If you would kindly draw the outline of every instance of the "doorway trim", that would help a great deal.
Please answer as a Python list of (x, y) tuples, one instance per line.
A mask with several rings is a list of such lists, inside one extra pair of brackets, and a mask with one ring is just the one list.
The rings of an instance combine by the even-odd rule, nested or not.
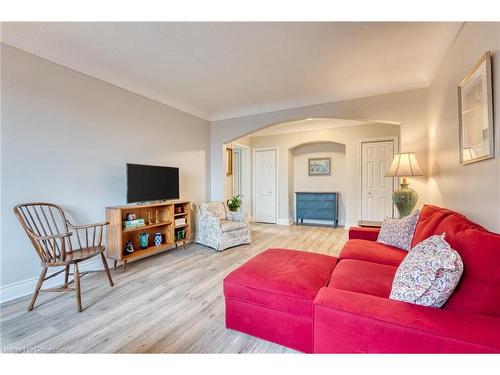
[[(363, 200), (362, 193), (362, 149), (363, 143), (368, 143), (389, 141), (393, 141), (393, 154), (399, 152), (399, 136), (387, 136), (385, 137), (362, 138), (358, 140), (358, 147), (357, 178), (357, 187), (358, 191), (357, 195), (360, 200), (359, 208), (358, 213), (358, 220), (360, 220), (362, 216), (362, 198)], [(397, 190), (398, 183), (398, 179), (393, 178), (393, 193), (396, 188)], [(392, 211), (393, 217), (395, 212), (394, 203), (392, 206)], [(356, 226), (358, 223), (350, 223), (349, 226)]]
[[(250, 175), (252, 168), (252, 160), (251, 147), (234, 142), (232, 144), (233, 149), (237, 148), (245, 150), (247, 153), (247, 159), (244, 167), (248, 169), (248, 182), (247, 180), (249, 190), (248, 194), (248, 198), (253, 200), (252, 183), (252, 176)], [(247, 212), (247, 218), (249, 221), (253, 221), (253, 201), (248, 206), (249, 212)], [(234, 193), (234, 174), (232, 179), (233, 189), (233, 195)]]
[(270, 151), (274, 150), (276, 155), (275, 176), (275, 182), (276, 190), (275, 195), (276, 217), (276, 221), (275, 225), (279, 223), (279, 199), (280, 195), (279, 184), (279, 147), (275, 146), (276, 147), (272, 147), (254, 148), (252, 150), (252, 215), (255, 222), (256, 220), (255, 206), (256, 200), (256, 169), (255, 162), (256, 158), (255, 156), (256, 152), (261, 151)]

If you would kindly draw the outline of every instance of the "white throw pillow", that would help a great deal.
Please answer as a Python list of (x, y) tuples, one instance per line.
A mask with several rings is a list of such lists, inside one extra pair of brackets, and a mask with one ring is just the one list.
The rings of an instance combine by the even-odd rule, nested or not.
[(458, 252), (451, 248), (449, 244), (444, 240), (445, 234), (441, 235), (434, 235), (416, 245), (407, 255), (397, 269), (393, 283), (390, 298), (396, 300), (412, 303), (425, 306), (440, 307), (446, 302), (453, 292), (460, 280), (463, 270), (463, 262)]
[(419, 212), (418, 210), (413, 213), (403, 218), (399, 219), (386, 218), (383, 222), (377, 239), (377, 242), (396, 247), (405, 250), (410, 250), (415, 230), (419, 217)]

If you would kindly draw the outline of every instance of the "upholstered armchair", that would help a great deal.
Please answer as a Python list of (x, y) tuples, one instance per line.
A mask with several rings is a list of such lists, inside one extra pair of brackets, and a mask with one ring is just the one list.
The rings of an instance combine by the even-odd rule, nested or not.
[(228, 248), (244, 244), (251, 243), (251, 235), (248, 222), (242, 212), (232, 212), (227, 210), (224, 202), (208, 202), (206, 203), (194, 203), (196, 220), (196, 227), (195, 242), (202, 244), (220, 251), (224, 250)]

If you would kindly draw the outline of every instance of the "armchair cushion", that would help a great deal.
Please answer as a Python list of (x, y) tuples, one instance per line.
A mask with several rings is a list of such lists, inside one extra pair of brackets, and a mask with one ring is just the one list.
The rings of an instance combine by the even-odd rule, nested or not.
[(221, 220), (225, 220), (226, 218), (226, 212), (225, 208), (224, 203), (220, 202), (206, 202), (204, 203), (200, 203), (199, 206), (201, 215), (208, 216), (214, 216), (220, 219)]
[(235, 230), (244, 229), (248, 227), (248, 224), (244, 222), (224, 220), (220, 222), (221, 229), (222, 227), (222, 232), (230, 232)]

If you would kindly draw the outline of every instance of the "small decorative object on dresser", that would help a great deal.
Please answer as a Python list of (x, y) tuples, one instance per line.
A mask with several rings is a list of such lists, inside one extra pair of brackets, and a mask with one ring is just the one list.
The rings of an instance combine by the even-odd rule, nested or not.
[(494, 157), (494, 143), (493, 100), (491, 57), (490, 52), (486, 52), (458, 86), (458, 99), (460, 134), (460, 160), (462, 164), (468, 164)]
[(409, 176), (420, 176), (424, 175), (417, 161), (414, 153), (396, 153), (390, 168), (386, 175), (389, 177), (403, 177), (400, 185), (400, 189), (395, 190), (392, 197), (393, 201), (397, 208), (399, 213), (399, 217), (402, 218), (410, 214), (418, 201), (418, 196), (414, 189), (409, 188), (406, 177)]
[(308, 175), (311, 176), (323, 176), (330, 175), (331, 173), (331, 158), (309, 158), (308, 161)]

